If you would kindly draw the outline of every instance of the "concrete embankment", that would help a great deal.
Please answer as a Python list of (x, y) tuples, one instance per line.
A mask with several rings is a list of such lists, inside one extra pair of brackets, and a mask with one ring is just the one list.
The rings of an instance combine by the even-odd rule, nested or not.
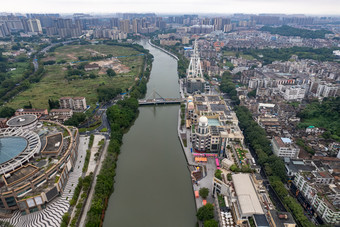
[(148, 43), (153, 47), (154, 47), (162, 51), (176, 59), (178, 61), (179, 60), (177, 56), (161, 47), (158, 46), (152, 43), (150, 39), (149, 39)]

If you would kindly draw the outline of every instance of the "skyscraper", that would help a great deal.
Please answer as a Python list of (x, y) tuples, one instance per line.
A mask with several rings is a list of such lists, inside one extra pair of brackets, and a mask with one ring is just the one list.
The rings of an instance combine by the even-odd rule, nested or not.
[(41, 24), (39, 19), (30, 19), (27, 21), (28, 27), (30, 32), (36, 32), (42, 34), (42, 29)]

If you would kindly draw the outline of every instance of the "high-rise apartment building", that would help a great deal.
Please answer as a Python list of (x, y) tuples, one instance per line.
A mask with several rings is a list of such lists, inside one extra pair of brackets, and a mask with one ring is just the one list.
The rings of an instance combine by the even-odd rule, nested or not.
[(29, 19), (27, 22), (29, 31), (32, 32), (36, 32), (42, 34), (42, 29), (41, 24), (39, 19)]

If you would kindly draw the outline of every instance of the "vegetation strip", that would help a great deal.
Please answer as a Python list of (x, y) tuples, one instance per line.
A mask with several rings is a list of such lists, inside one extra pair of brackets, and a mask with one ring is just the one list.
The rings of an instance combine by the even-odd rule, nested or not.
[(152, 60), (152, 56), (147, 52), (145, 63), (149, 67), (144, 71), (140, 81), (131, 89), (130, 96), (131, 97), (117, 102), (118, 103), (107, 110), (107, 116), (109, 120), (111, 128), (111, 139), (108, 147), (107, 154), (103, 162), (102, 167), (97, 177), (94, 194), (92, 200), (91, 206), (87, 214), (86, 225), (88, 227), (101, 226), (103, 221), (108, 200), (114, 189), (114, 181), (116, 164), (122, 143), (123, 134), (127, 132), (137, 117), (139, 112), (138, 107), (138, 102), (137, 98), (140, 98), (144, 96), (146, 92), (146, 84), (150, 74), (150, 67)]

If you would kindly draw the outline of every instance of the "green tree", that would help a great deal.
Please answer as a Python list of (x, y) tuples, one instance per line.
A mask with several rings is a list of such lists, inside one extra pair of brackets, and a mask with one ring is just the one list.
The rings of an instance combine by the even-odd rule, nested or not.
[(201, 188), (199, 191), (199, 195), (204, 199), (206, 199), (208, 197), (209, 193), (209, 189), (205, 187)]
[(69, 125), (77, 127), (81, 124), (80, 123), (84, 122), (86, 118), (86, 115), (83, 113), (74, 113), (72, 117), (66, 121), (65, 120), (65, 125)]
[(204, 227), (218, 227), (218, 222), (216, 220), (212, 219), (210, 220), (208, 220), (204, 221)]
[(4, 106), (5, 107), (1, 107), (0, 110), (0, 117), (4, 118), (8, 118), (13, 116), (15, 112), (15, 110), (13, 108)]
[(213, 204), (209, 203), (206, 204), (206, 205), (199, 208), (197, 212), (197, 215), (195, 215), (199, 218), (198, 219), (202, 221), (209, 220), (214, 218), (214, 208)]
[(113, 77), (116, 76), (116, 73), (113, 69), (109, 68), (109, 70), (108, 68), (106, 72), (109, 77)]
[(221, 180), (222, 180), (222, 171), (219, 169), (218, 168), (215, 172), (215, 177)]
[(52, 109), (56, 109), (60, 107), (59, 101), (58, 100), (54, 100), (50, 99), (48, 100), (49, 108)]
[(248, 93), (248, 97), (256, 97), (256, 89), (252, 90), (252, 91)]

